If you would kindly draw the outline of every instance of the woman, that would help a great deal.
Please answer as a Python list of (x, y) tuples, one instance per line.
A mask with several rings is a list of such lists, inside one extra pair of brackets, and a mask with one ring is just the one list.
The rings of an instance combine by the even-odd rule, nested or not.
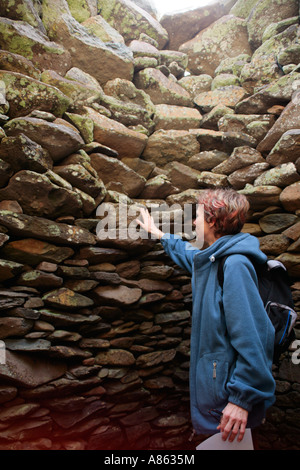
[[(175, 235), (165, 234), (156, 226), (147, 210), (141, 210), (142, 220), (137, 220), (142, 228), (160, 240), (166, 252), (177, 264), (186, 269), (192, 274), (193, 303), (191, 343), (190, 372), (190, 389), (191, 417), (195, 431), (200, 434), (213, 434), (220, 431), (223, 439), (231, 442), (237, 437), (238, 442), (243, 439), (246, 427), (253, 428), (259, 425), (264, 418), (266, 410), (274, 402), (275, 382), (272, 373), (272, 364), (274, 337), (274, 329), (266, 313), (257, 288), (257, 277), (251, 259), (257, 263), (264, 263), (267, 257), (260, 251), (258, 239), (248, 234), (241, 232), (249, 207), (246, 197), (229, 188), (228, 189), (206, 190), (200, 193), (195, 226), (197, 236), (202, 237), (207, 246), (204, 250), (191, 249), (191, 245)], [(223, 290), (219, 284), (217, 276), (219, 260), (226, 255), (231, 255), (225, 260)], [(216, 417), (220, 423), (216, 427)]]

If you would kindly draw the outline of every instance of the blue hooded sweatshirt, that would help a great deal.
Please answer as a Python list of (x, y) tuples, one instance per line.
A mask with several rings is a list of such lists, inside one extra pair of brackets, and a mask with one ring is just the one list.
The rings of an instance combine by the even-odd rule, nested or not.
[[(208, 248), (201, 250), (193, 248), (191, 244), (174, 235), (166, 234), (162, 237), (161, 242), (166, 252), (176, 264), (187, 270), (192, 276), (193, 307), (192, 318), (190, 361), (190, 395), (191, 417), (195, 432), (202, 434), (212, 434), (218, 432), (216, 419), (212, 415), (215, 411), (222, 412), (229, 401), (249, 411), (247, 427), (252, 428), (260, 424), (265, 416), (266, 409), (275, 402), (275, 383), (272, 373), (272, 364), (274, 341), (274, 328), (267, 315), (257, 287), (257, 278), (255, 270), (249, 258), (258, 263), (264, 263), (268, 257), (259, 249), (259, 241), (249, 234), (239, 233), (221, 237)], [(217, 274), (219, 261), (224, 255), (231, 255), (224, 263), (224, 279), (223, 290), (219, 284)]]

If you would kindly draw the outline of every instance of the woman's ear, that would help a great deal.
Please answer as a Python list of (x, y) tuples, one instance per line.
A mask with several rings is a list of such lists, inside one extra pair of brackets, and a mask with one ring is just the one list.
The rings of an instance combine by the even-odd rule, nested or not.
[(213, 228), (215, 226), (216, 220), (217, 219), (211, 219), (209, 223), (208, 224), (210, 228)]

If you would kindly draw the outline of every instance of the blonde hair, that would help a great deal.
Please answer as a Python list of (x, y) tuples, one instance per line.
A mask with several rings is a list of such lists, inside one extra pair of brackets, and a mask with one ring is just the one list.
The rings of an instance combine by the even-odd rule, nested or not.
[(246, 197), (232, 189), (208, 189), (200, 193), (198, 203), (204, 205), (204, 216), (207, 223), (214, 221), (214, 226), (215, 234), (219, 236), (239, 233), (244, 225), (250, 205)]

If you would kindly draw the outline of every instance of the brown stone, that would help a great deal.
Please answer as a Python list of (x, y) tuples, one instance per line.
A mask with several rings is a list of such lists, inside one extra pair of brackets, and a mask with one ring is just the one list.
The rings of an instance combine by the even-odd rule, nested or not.
[(126, 0), (118, 0), (113, 3), (108, 0), (103, 0), (101, 4), (99, 12), (104, 19), (124, 37), (126, 43), (129, 43), (131, 40), (138, 39), (143, 32), (152, 38), (157, 42), (160, 49), (163, 49), (167, 42), (168, 38), (168, 33), (155, 18), (144, 9), (140, 7), (140, 3), (137, 4)]
[[(25, 22), (14, 21), (7, 18), (1, 18), (0, 23), (0, 47), (13, 53), (17, 52), (28, 59), (40, 70), (47, 69), (51, 69), (63, 74), (71, 67), (71, 55), (63, 46), (50, 40), (46, 35), (34, 27)], [(20, 42), (23, 45), (20, 51)]]
[(277, 206), (280, 204), (279, 200), (280, 194), (282, 190), (278, 187), (274, 186), (258, 186), (254, 187), (252, 184), (248, 183), (241, 191), (242, 194), (246, 195), (250, 203), (251, 208), (256, 210), (260, 210), (270, 206)]
[(10, 52), (6, 50), (0, 50), (0, 66), (1, 70), (5, 70), (22, 74), (38, 80), (40, 79), (41, 72), (34, 66), (32, 62), (21, 55)]
[(220, 106), (225, 107), (234, 108), (237, 104), (239, 102), (245, 98), (247, 93), (242, 87), (232, 85), (212, 90), (213, 91), (204, 92), (196, 96), (194, 99), (195, 104), (205, 113), (212, 111), (216, 106)]
[(299, 277), (300, 273), (300, 267), (299, 269), (300, 263), (300, 254), (298, 253), (283, 253), (276, 258), (277, 260), (282, 262), (285, 266), (286, 267), (289, 274), (292, 278), (296, 278)]
[(155, 125), (155, 130), (163, 129), (168, 130), (188, 130), (191, 128), (196, 128), (200, 127), (201, 118), (201, 114), (198, 110), (187, 107), (162, 104), (158, 104), (155, 108), (155, 115), (154, 119)]
[(164, 351), (156, 351), (151, 353), (145, 354), (140, 355), (137, 360), (136, 363), (137, 367), (152, 367), (161, 364), (167, 363), (173, 360), (176, 354), (176, 350), (172, 349)]
[[(108, 81), (117, 77), (123, 78), (131, 80), (133, 72), (133, 60), (131, 51), (122, 43), (105, 43), (74, 19), (69, 10), (67, 2), (53, 1), (51, 2), (44, 2), (42, 6), (43, 12), (43, 21), (48, 33), (48, 36), (64, 46), (70, 53), (72, 60), (72, 66), (77, 67), (90, 74), (98, 80), (101, 85)], [(95, 60), (101, 67), (94, 67)]]
[[(29, 170), (42, 173), (52, 168), (53, 162), (47, 151), (43, 149), (40, 145), (28, 138), (26, 135), (21, 134), (15, 137), (6, 137), (2, 139), (0, 149), (0, 158), (10, 164), (14, 171), (25, 170)], [(15, 155), (12, 160), (11, 155)]]
[(29, 170), (25, 170), (17, 173), (11, 178), (8, 185), (0, 190), (0, 197), (3, 199), (11, 199), (16, 197), (24, 212), (30, 215), (37, 216), (43, 216), (51, 218), (56, 218), (63, 215), (80, 215), (82, 207), (82, 200), (76, 192), (71, 189), (59, 186), (51, 181), (48, 175), (51, 177), (51, 173), (41, 174)]
[(142, 199), (164, 199), (171, 194), (179, 192), (179, 188), (175, 187), (166, 175), (162, 174), (163, 175), (158, 175), (151, 178), (147, 180), (143, 189), (139, 196)]
[(126, 258), (127, 256), (126, 252), (121, 250), (105, 247), (84, 247), (80, 249), (78, 256), (79, 259), (84, 259), (88, 261), (92, 265), (100, 263), (115, 263), (122, 260)]
[(7, 90), (6, 94), (6, 98), (9, 104), (9, 109), (8, 114), (11, 118), (15, 118), (29, 114), (32, 111), (37, 110), (52, 113), (57, 116), (62, 116), (70, 104), (69, 98), (56, 88), (40, 81), (24, 75), (12, 72), (0, 71), (0, 80), (4, 83)]
[(228, 176), (228, 181), (233, 188), (237, 190), (241, 189), (248, 183), (252, 183), (264, 172), (269, 168), (269, 164), (265, 162), (263, 163), (256, 163), (235, 171)]
[(88, 194), (92, 197), (97, 199), (98, 202), (100, 202), (104, 199), (106, 192), (105, 186), (100, 178), (96, 178), (86, 169), (80, 164), (70, 164), (68, 165), (63, 165), (54, 167), (54, 172), (56, 173), (67, 181), (73, 186), (78, 188), (82, 191)]
[(14, 337), (21, 337), (25, 335), (32, 329), (33, 323), (32, 321), (20, 318), (5, 317), (1, 319), (0, 334), (0, 338), (3, 339), (7, 338), (11, 336)]
[(179, 162), (174, 161), (167, 164), (164, 168), (167, 172), (167, 174), (172, 184), (180, 190), (180, 192), (190, 188), (191, 189), (197, 189), (199, 186), (198, 181), (201, 176), (201, 172)]
[(40, 385), (63, 376), (66, 371), (66, 367), (63, 362), (57, 363), (53, 363), (53, 361), (39, 357), (32, 357), (22, 354), (9, 351), (6, 351), (6, 365), (0, 365), (0, 377), (4, 380), (9, 380), (15, 385), (28, 388), (29, 387), (36, 387)]
[(78, 309), (86, 307), (90, 307), (95, 303), (91, 299), (75, 292), (70, 289), (66, 288), (61, 288), (54, 291), (49, 292), (43, 296), (43, 301), (48, 305), (52, 307), (60, 308), (65, 309)]
[(120, 366), (124, 367), (134, 365), (135, 363), (135, 359), (132, 353), (129, 352), (129, 351), (117, 349), (111, 349), (111, 350), (104, 352), (102, 352), (98, 353), (95, 359), (95, 363), (103, 366), (108, 365), (116, 366)]
[(115, 181), (119, 183), (123, 192), (129, 196), (130, 198), (138, 196), (144, 188), (146, 180), (144, 178), (118, 159), (97, 153), (90, 154), (91, 164), (96, 171), (99, 177), (104, 183), (106, 186), (110, 181)]
[(285, 132), (273, 148), (267, 157), (266, 161), (273, 166), (276, 166), (283, 163), (294, 162), (300, 157), (300, 129), (292, 129)]
[(17, 282), (18, 285), (34, 287), (47, 290), (52, 288), (53, 289), (59, 287), (63, 284), (63, 279), (60, 277), (52, 273), (43, 272), (38, 270), (31, 270), (33, 271), (28, 271), (21, 274), (18, 279)]
[(290, 245), (290, 241), (288, 237), (283, 234), (270, 234), (272, 235), (268, 235), (261, 237), (258, 238), (260, 243), (260, 248), (264, 253), (268, 255), (277, 256), (286, 251)]
[(148, 68), (137, 73), (134, 79), (134, 83), (136, 87), (147, 92), (154, 104), (160, 104), (180, 106), (192, 107), (193, 103), (188, 91), (183, 88), (177, 83), (176, 83), (164, 75), (160, 70), (152, 68)]
[(54, 263), (59, 263), (73, 255), (74, 251), (69, 247), (60, 247), (36, 239), (26, 238), (27, 239), (13, 241), (7, 244), (5, 248), (2, 251), (6, 257), (14, 261), (21, 262), (25, 264), (37, 264), (43, 261), (46, 261)]
[(288, 104), (266, 136), (259, 144), (257, 147), (258, 151), (264, 154), (270, 152), (278, 141), (286, 131), (293, 129), (300, 129), (300, 92), (294, 94), (292, 101)]
[(159, 167), (163, 167), (166, 163), (176, 160), (184, 164), (190, 156), (199, 152), (200, 146), (196, 136), (187, 131), (179, 130), (161, 130), (153, 133), (149, 138), (143, 154), (143, 159), (156, 163)]
[(252, 164), (259, 163), (265, 163), (264, 159), (259, 152), (252, 148), (245, 146), (241, 147), (236, 147), (228, 159), (213, 168), (212, 172), (217, 173), (229, 175), (235, 171), (248, 166)]
[(94, 110), (90, 108), (86, 108), (87, 116), (91, 118), (94, 123), (94, 140), (106, 146), (111, 147), (117, 151), (121, 158), (125, 157), (129, 157), (131, 158), (140, 156), (147, 142), (147, 136), (143, 134), (127, 128), (122, 124), (98, 113)]
[(23, 265), (15, 262), (2, 259), (0, 259), (0, 278), (1, 282), (13, 278), (23, 270)]
[(251, 55), (251, 51), (248, 40), (246, 20), (238, 18), (233, 15), (225, 15), (200, 32), (192, 39), (181, 45), (179, 49), (180, 51), (188, 54), (189, 58), (189, 63), (188, 68), (194, 75), (207, 74), (214, 76), (215, 70), (223, 59), (227, 57), (235, 57), (241, 54), (247, 54)]
[(267, 185), (272, 185), (284, 188), (285, 187), (297, 182), (300, 180), (300, 176), (293, 162), (289, 163), (284, 163), (268, 170), (264, 172), (259, 176), (258, 176), (254, 182), (254, 186)]
[(58, 124), (48, 122), (42, 119), (26, 117), (13, 119), (5, 125), (5, 131), (8, 136), (17, 136), (24, 133), (27, 137), (40, 145), (48, 151), (54, 162), (58, 161), (84, 146), (84, 142), (79, 133), (74, 131), (74, 128), (70, 128), (66, 121), (62, 121)]
[(283, 189), (282, 193), (280, 195), (280, 201), (286, 211), (287, 210), (288, 212), (292, 212), (297, 210), (300, 209), (300, 183), (296, 181), (296, 183), (290, 185)]
[(72, 245), (94, 245), (96, 242), (95, 237), (86, 229), (61, 223), (57, 223), (41, 217), (36, 217), (23, 214), (19, 214), (7, 211), (0, 211), (0, 224), (5, 226), (14, 234), (24, 237), (29, 237), (49, 241), (54, 243)]
[(98, 300), (108, 305), (125, 306), (130, 305), (136, 302), (141, 298), (142, 294), (142, 290), (138, 288), (130, 288), (121, 285), (116, 287), (114, 286), (101, 286), (97, 287), (94, 291), (97, 299)]
[(189, 11), (170, 13), (164, 15), (160, 21), (163, 27), (167, 30), (169, 37), (169, 42), (168, 47), (172, 50), (178, 50), (180, 45), (190, 40), (216, 20), (223, 14), (223, 10), (218, 3), (202, 7), (194, 8)]
[(259, 224), (262, 229), (265, 233), (279, 233), (286, 229), (295, 223), (298, 219), (296, 215), (292, 214), (282, 213), (274, 214), (267, 215), (263, 217), (259, 220)]

